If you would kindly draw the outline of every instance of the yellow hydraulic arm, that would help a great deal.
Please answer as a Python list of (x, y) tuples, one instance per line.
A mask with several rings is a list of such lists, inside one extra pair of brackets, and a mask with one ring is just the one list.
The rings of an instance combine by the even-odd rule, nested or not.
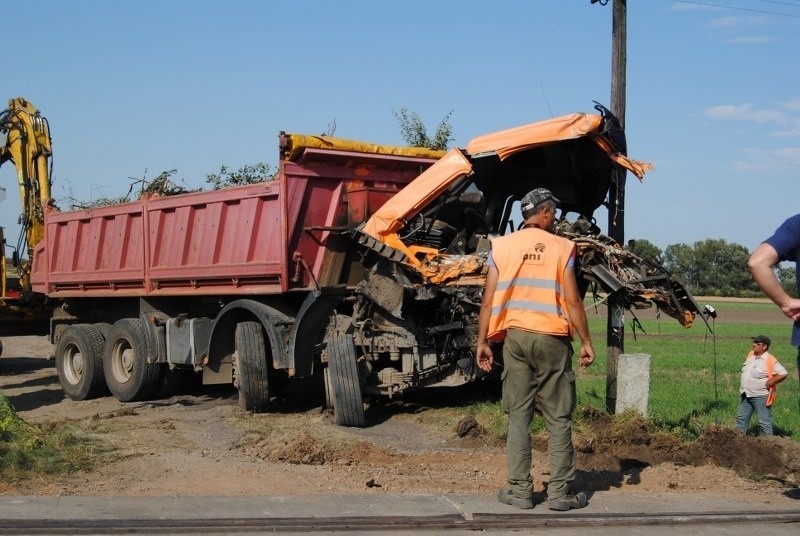
[[(22, 231), (17, 247), (18, 256), (27, 255), (27, 259), (31, 260), (34, 246), (44, 238), (44, 208), (51, 203), (51, 167), (52, 147), (48, 122), (32, 104), (22, 97), (9, 100), (7, 109), (0, 113), (0, 134), (5, 134), (5, 142), (0, 147), (0, 166), (10, 161), (14, 164), (17, 172), (17, 182), (22, 202), (22, 214), (20, 220)], [(30, 262), (22, 262), (19, 272), (22, 301), (30, 297)], [(11, 304), (5, 299), (8, 297), (6, 265), (2, 261), (2, 300), (0, 310)]]

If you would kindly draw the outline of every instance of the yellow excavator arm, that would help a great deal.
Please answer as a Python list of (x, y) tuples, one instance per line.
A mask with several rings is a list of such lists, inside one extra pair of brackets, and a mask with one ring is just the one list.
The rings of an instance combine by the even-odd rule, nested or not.
[(23, 98), (15, 98), (8, 101), (8, 108), (0, 113), (0, 133), (5, 135), (4, 143), (0, 144), (0, 166), (11, 161), (16, 169), (17, 184), (22, 202), (22, 212), (20, 217), (21, 235), (17, 243), (15, 258), (25, 256), (28, 260), (20, 259), (17, 267), (19, 282), (12, 285), (6, 265), (4, 248), (0, 248), (3, 258), (0, 264), (1, 275), (0, 288), (0, 319), (7, 320), (11, 319), (28, 320), (34, 317), (39, 300), (32, 295), (30, 283), (31, 260), (33, 256), (33, 249), (44, 237), (44, 208), (52, 204), (51, 193), (51, 169), (52, 147), (48, 122), (32, 104)]
[(44, 236), (44, 207), (51, 203), (51, 168), (52, 146), (48, 122), (32, 104), (23, 98), (9, 99), (8, 108), (0, 114), (0, 132), (6, 134), (5, 144), (0, 147), (0, 166), (9, 161), (13, 162), (17, 171), (17, 182), (23, 205), (22, 220), (23, 230), (30, 253), (32, 249)]

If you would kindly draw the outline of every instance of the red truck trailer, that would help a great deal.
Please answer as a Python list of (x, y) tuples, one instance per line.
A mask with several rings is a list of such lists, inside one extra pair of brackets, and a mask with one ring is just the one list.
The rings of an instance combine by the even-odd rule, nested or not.
[(282, 134), (280, 144), (283, 157), (276, 180), (259, 184), (165, 197), (144, 198), (131, 203), (77, 211), (47, 213), (45, 237), (34, 253), (33, 289), (63, 304), (52, 314), (51, 331), (59, 377), (65, 393), (76, 401), (110, 393), (123, 402), (150, 398), (182, 368), (203, 371), (204, 383), (234, 382), (239, 389), (241, 405), (248, 410), (265, 411), (269, 401), (269, 376), (285, 373), (303, 377), (313, 372), (321, 320), (317, 311), (330, 294), (339, 299), (350, 278), (356, 278), (342, 233), (364, 223), (369, 215), (436, 161), (443, 153), (422, 149), (381, 146), (341, 140)]
[(599, 233), (591, 214), (603, 203), (620, 167), (642, 177), (647, 166), (626, 157), (624, 134), (615, 118), (601, 106), (598, 114), (574, 114), (477, 138), (466, 147), (445, 153), (317, 137), (280, 134), (280, 171), (272, 182), (174, 196), (144, 198), (131, 203), (88, 210), (47, 213), (44, 239), (34, 250), (32, 288), (61, 304), (54, 312), (50, 329), (60, 381), (67, 396), (78, 401), (110, 392), (121, 401), (143, 400), (168, 392), (182, 371), (202, 371), (203, 383), (234, 383), (243, 409), (259, 412), (268, 410), (271, 382), (286, 377), (324, 376), (326, 404), (333, 408), (337, 424), (364, 426), (363, 396), (393, 396), (413, 388), (462, 384), (482, 377), (473, 356), (490, 237), (513, 230), (513, 208), (532, 187), (547, 186), (562, 202), (557, 231), (578, 243), (583, 291), (593, 286), (619, 293), (632, 308), (654, 304), (688, 327), (699, 308), (683, 286), (654, 264), (641, 262)]

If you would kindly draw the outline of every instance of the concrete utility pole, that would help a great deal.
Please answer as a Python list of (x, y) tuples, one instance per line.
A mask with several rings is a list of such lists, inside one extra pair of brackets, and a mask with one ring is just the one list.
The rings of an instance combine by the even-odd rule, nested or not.
[[(612, 69), (611, 92), (611, 112), (618, 118), (624, 130), (625, 124), (626, 98), (626, 46), (627, 0), (613, 0), (612, 31)], [(617, 387), (617, 368), (619, 356), (624, 351), (624, 308), (616, 296), (612, 295), (608, 303), (607, 336), (607, 368), (606, 391), (606, 409), (611, 415), (616, 413)], [(617, 168), (609, 192), (608, 221), (609, 236), (619, 244), (624, 244), (624, 228), (626, 169)], [(592, 4), (599, 3), (605, 6), (609, 0), (591, 0)]]

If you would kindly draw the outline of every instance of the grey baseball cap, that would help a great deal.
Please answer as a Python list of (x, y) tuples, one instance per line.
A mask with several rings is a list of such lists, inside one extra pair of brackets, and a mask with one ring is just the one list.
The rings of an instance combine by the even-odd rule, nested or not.
[(520, 207), (522, 212), (530, 211), (540, 204), (549, 200), (553, 200), (557, 205), (561, 201), (553, 195), (547, 188), (536, 188), (523, 196)]

